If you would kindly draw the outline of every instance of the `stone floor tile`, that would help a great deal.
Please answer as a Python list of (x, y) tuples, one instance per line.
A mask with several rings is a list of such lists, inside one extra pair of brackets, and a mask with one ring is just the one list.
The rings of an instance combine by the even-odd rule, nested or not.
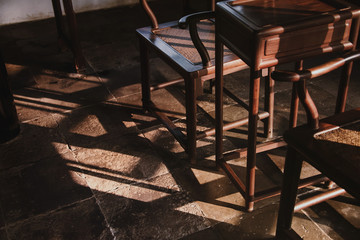
[(10, 84), (11, 88), (13, 90), (22, 88), (28, 86), (34, 85), (35, 84), (35, 80), (33, 72), (31, 68), (30, 67), (17, 64), (6, 64), (6, 67), (8, 75), (8, 80)]
[(57, 125), (52, 116), (45, 117), (37, 119), (21, 124), (21, 131), (19, 135), (10, 142), (0, 145), (0, 169), (5, 169), (31, 163), (63, 153), (70, 151), (58, 131)]
[(73, 163), (78, 170), (83, 173), (87, 182), (92, 189), (101, 189), (105, 192), (111, 191), (123, 183), (133, 182), (135, 180), (140, 180), (152, 178), (163, 174), (168, 173), (168, 169), (162, 162), (156, 152), (150, 146), (147, 139), (140, 136), (132, 135), (126, 135), (106, 141), (98, 143), (88, 148), (83, 146), (76, 151), (76, 156), (78, 163)]
[(111, 233), (103, 216), (94, 198), (86, 200), (47, 214), (37, 216), (18, 223), (17, 224), (9, 225), (7, 229), (9, 240), (36, 239), (42, 240), (53, 239), (68, 239), (81, 240), (85, 239), (92, 240), (109, 240), (114, 238)]
[(39, 89), (29, 88), (25, 88), (13, 91), (14, 93), (14, 100), (20, 121), (24, 122), (43, 117), (46, 117), (52, 113), (59, 113), (67, 111), (78, 108), (82, 105), (81, 104), (69, 100), (59, 99), (53, 95), (45, 93)]
[[(185, 110), (185, 106), (184, 97), (182, 93), (176, 89), (172, 88), (167, 89), (163, 89), (152, 92), (152, 99), (160, 111), (165, 114), (171, 119), (175, 120), (185, 118), (186, 115)], [(150, 113), (146, 113), (142, 109), (141, 93), (140, 93), (125, 97), (121, 97), (116, 99), (122, 106), (131, 108), (137, 110), (142, 110), (138, 115), (139, 119), (135, 118), (133, 119), (137, 125), (140, 130), (149, 128), (151, 129), (155, 126), (162, 124), (153, 117)]]
[(62, 73), (50, 70), (40, 70), (35, 76), (36, 84), (22, 89), (14, 90), (14, 97), (16, 106), (19, 113), (19, 117), (21, 121), (30, 120), (34, 118), (45, 116), (50, 113), (59, 113), (75, 109), (85, 105), (103, 101), (110, 99), (112, 96), (107, 90), (96, 76), (87, 76), (79, 74), (74, 74)]
[(213, 240), (218, 240), (222, 239), (213, 228), (208, 228), (203, 230), (182, 238), (180, 239), (185, 240), (196, 240), (200, 239)]
[(358, 229), (360, 229), (360, 203), (350, 196), (351, 195), (346, 194), (348, 195), (341, 196), (327, 202), (332, 208), (332, 209), (336, 209), (337, 212), (353, 226)]
[[(113, 40), (111, 42), (100, 45), (98, 42), (93, 45), (85, 46), (84, 50), (84, 54), (86, 58), (91, 66), (96, 72), (100, 72), (108, 70), (120, 70), (124, 68), (128, 68), (132, 66), (138, 66), (139, 53), (134, 42), (138, 42), (134, 34), (129, 35), (127, 32), (122, 35), (128, 35), (128, 39), (119, 39), (118, 36), (114, 36)], [(103, 52), (111, 52), (111, 54), (104, 55)], [(118, 81), (122, 81), (124, 79), (119, 78)], [(105, 31), (102, 28), (101, 31)], [(136, 72), (140, 73), (139, 71)], [(134, 77), (134, 75), (131, 76)]]
[(328, 201), (313, 206), (309, 208), (303, 210), (315, 225), (316, 225), (331, 239), (357, 239), (359, 235), (359, 227), (360, 223), (359, 218), (359, 212), (360, 206), (358, 202), (348, 195), (349, 196), (341, 196)]
[(232, 184), (225, 174), (220, 171), (217, 172), (204, 169), (199, 169), (195, 168), (176, 169), (173, 173), (180, 185), (187, 191), (189, 191), (192, 197), (200, 207), (206, 218), (208, 218), (213, 224), (217, 224), (219, 222), (224, 222), (235, 217), (235, 216), (240, 217), (244, 212), (244, 199)]
[(44, 95), (48, 94), (49, 98), (53, 97), (53, 99), (72, 101), (79, 104), (86, 105), (107, 100), (112, 98), (112, 97), (104, 86), (103, 83), (96, 73), (94, 72), (86, 74), (76, 73), (68, 73), (64, 72), (45, 69), (40, 69), (35, 76), (37, 85), (33, 87), (40, 90), (38, 91), (43, 91)]
[(302, 239), (307, 240), (328, 240), (332, 239), (316, 224), (310, 219), (308, 217), (304, 212), (298, 212), (294, 214), (292, 228)]
[[(144, 12), (138, 5), (76, 14), (83, 52), (89, 65), (80, 75), (75, 72), (71, 50), (59, 51), (54, 19), (0, 26), (0, 44), (9, 72), (22, 129), (20, 136), (7, 144), (0, 145), (0, 164), (2, 188), (0, 192), (0, 239), (260, 239), (271, 239), (274, 234), (279, 196), (256, 202), (254, 211), (250, 214), (244, 210), (244, 200), (223, 172), (215, 168), (214, 135), (198, 141), (198, 165), (189, 165), (186, 152), (158, 120), (142, 109), (140, 75), (140, 53), (135, 29), (150, 24)], [(306, 239), (357, 239), (359, 228), (358, 203), (344, 196), (305, 210), (295, 214), (293, 228)], [(257, 156), (257, 190), (281, 184), (286, 147)], [(185, 133), (184, 83), (151, 92), (154, 101)], [(328, 103), (335, 103), (339, 71), (324, 77), (309, 81), (309, 85), (322, 115), (334, 112)], [(288, 123), (292, 83), (277, 83), (275, 85), (275, 123), (274, 136), (280, 136), (288, 127)], [(214, 126), (215, 95), (213, 88), (212, 94), (206, 93), (198, 97), (198, 131)], [(160, 83), (181, 77), (150, 50), (150, 67), (151, 83)], [(225, 76), (225, 86), (247, 102), (249, 91), (249, 69)], [(155, 12), (161, 12), (159, 22), (180, 19), (182, 0), (170, 1), (163, 0), (150, 2)], [(247, 126), (225, 132), (224, 141), (226, 151), (240, 147), (247, 147)], [(239, 108), (234, 101), (224, 95), (224, 120), (228, 121), (247, 116), (247, 112)], [(360, 99), (358, 94), (360, 87), (358, 63), (354, 63), (354, 72), (349, 91), (348, 108), (356, 106)], [(237, 159), (229, 162), (243, 178), (245, 172), (244, 161)], [(322, 57), (303, 63), (307, 66), (323, 63), (327, 58)], [(317, 172), (306, 164), (303, 168), (302, 176), (312, 175)], [(264, 80), (261, 80), (260, 107), (264, 101)], [(304, 123), (306, 118), (303, 110), (300, 106), (299, 123)], [(262, 132), (263, 124), (259, 123), (259, 140), (265, 140)], [(277, 67), (277, 69), (293, 69), (293, 63)], [(317, 186), (305, 189), (311, 193), (321, 188)], [(305, 191), (301, 190), (301, 198)]]
[[(221, 235), (223, 239), (273, 239), (275, 234), (276, 228), (278, 204), (270, 204), (264, 207), (256, 208), (253, 212), (245, 214), (240, 217), (235, 217), (226, 223), (222, 222), (214, 226), (215, 230)], [(312, 223), (312, 221), (305, 215), (300, 212), (295, 214), (293, 221), (293, 229), (304, 239), (318, 240), (323, 239), (323, 240), (330, 239), (322, 230)]]
[(67, 154), (53, 156), (33, 164), (21, 168), (3, 171), (1, 175), (1, 187), (0, 202), (6, 224), (10, 224), (24, 219), (55, 210), (69, 204), (89, 198), (92, 194), (84, 179), (80, 177), (77, 173), (67, 166), (67, 162), (75, 161), (71, 152)]
[[(162, 157), (167, 166), (171, 169), (177, 168), (181, 168), (189, 164), (188, 157), (183, 147), (180, 144), (168, 130), (162, 125), (155, 126), (147, 128), (141, 130), (146, 138), (150, 140), (157, 151)], [(197, 141), (197, 163), (200, 167), (204, 167), (214, 169), (215, 165), (215, 156), (214, 158), (215, 150), (215, 136), (210, 136), (205, 138), (204, 138)], [(198, 131), (210, 129), (212, 125), (208, 118), (204, 118), (203, 114), (199, 113), (200, 117), (198, 123)], [(175, 125), (185, 133), (186, 133), (186, 124), (184, 119), (179, 119), (173, 121)], [(234, 145), (226, 139), (224, 141), (224, 149), (228, 150), (230, 149), (234, 149)]]
[(131, 118), (131, 112), (127, 109), (114, 102), (108, 101), (60, 114), (53, 115), (59, 126), (59, 130), (64, 137), (67, 143), (70, 145), (71, 149), (75, 150), (79, 148), (87, 148), (99, 142), (102, 142), (112, 138), (117, 138), (123, 135), (130, 134), (137, 134), (138, 130)]
[(271, 205), (264, 208), (256, 208), (253, 212), (245, 214), (241, 216), (230, 219), (226, 222), (221, 222), (213, 227), (223, 239), (269, 239), (273, 239), (276, 226), (276, 211), (274, 210), (274, 206)]
[(164, 193), (156, 198), (146, 189), (141, 189), (137, 186), (129, 185), (125, 191), (121, 191), (122, 195), (106, 194), (99, 196), (100, 205), (103, 206), (105, 216), (111, 216), (108, 220), (109, 224), (117, 237), (117, 239), (177, 239), (208, 228), (209, 224), (202, 214), (196, 203), (192, 202), (187, 193), (183, 192), (168, 194)]
[(164, 162), (168, 167), (170, 169), (180, 167), (180, 168), (185, 166), (189, 163), (188, 160), (187, 155), (182, 147), (178, 141), (174, 137), (164, 126), (162, 126), (155, 128), (149, 128), (142, 131), (145, 137), (150, 140), (157, 152), (162, 158)]
[(134, 94), (140, 93), (141, 89), (140, 80), (140, 74), (136, 75), (133, 73), (138, 73), (139, 65), (129, 67), (120, 69), (116, 68), (103, 71), (97, 73), (101, 79), (105, 86), (111, 94), (113, 96), (119, 98)]

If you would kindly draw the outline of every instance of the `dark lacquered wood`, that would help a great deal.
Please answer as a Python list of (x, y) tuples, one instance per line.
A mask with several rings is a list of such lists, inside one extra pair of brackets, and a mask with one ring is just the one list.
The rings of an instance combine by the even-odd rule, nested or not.
[[(347, 5), (337, 4), (335, 0), (327, 4), (323, 1), (317, 0), (301, 1), (302, 9), (296, 1), (282, 0), (263, 1), (261, 0), (254, 0), (252, 1), (224, 1), (218, 5), (218, 15), (222, 25), (227, 26), (225, 31), (219, 33), (223, 38), (225, 44), (233, 51), (237, 54), (242, 56), (244, 61), (250, 65), (254, 65), (258, 68), (262, 68), (296, 59), (301, 55), (304, 57), (326, 52), (331, 52), (335, 49), (351, 49), (352, 44), (349, 40), (350, 29), (351, 25), (351, 14), (358, 15), (358, 11), (349, 12)], [(257, 61), (255, 62), (253, 57), (254, 39), (259, 43), (257, 48), (262, 51), (257, 51)], [(313, 5), (322, 7), (308, 8)], [(243, 34), (233, 34), (240, 31)], [(337, 16), (339, 13), (341, 17)]]
[[(270, 117), (274, 115), (274, 111), (275, 95), (274, 97), (275, 81), (271, 78), (271, 74), (275, 69), (275, 67), (272, 67), (268, 69), (268, 74), (265, 78), (265, 92), (264, 111), (268, 113), (269, 113)], [(269, 139), (273, 138), (273, 120), (275, 120), (271, 117), (272, 118), (266, 118), (264, 122), (264, 130), (265, 136), (268, 140)]]
[[(291, 228), (292, 217), (294, 212), (345, 193), (345, 190), (355, 197), (360, 199), (360, 180), (359, 176), (360, 168), (359, 160), (360, 152), (360, 148), (358, 144), (351, 146), (344, 143), (337, 143), (342, 149), (341, 153), (337, 151), (335, 145), (330, 145), (316, 136), (333, 131), (339, 128), (348, 128), (351, 126), (360, 125), (360, 108), (355, 109), (345, 112), (339, 113), (319, 121), (316, 105), (311, 99), (306, 87), (306, 80), (321, 76), (342, 66), (344, 67), (350, 76), (351, 70), (349, 62), (360, 59), (360, 51), (354, 51), (348, 54), (330, 61), (326, 63), (310, 69), (293, 72), (274, 72), (273, 75), (274, 80), (293, 82), (297, 83), (297, 93), (306, 111), (308, 119), (308, 124), (288, 130), (283, 136), (288, 144), (289, 149), (286, 157), (283, 184), (278, 219), (277, 231), (276, 235), (279, 240), (288, 235), (289, 232), (293, 232)], [(329, 191), (295, 203), (297, 192), (299, 179), (303, 160), (309, 163), (335, 183), (342, 188), (333, 189)], [(354, 136), (360, 136), (359, 127), (355, 127), (353, 131)], [(348, 82), (348, 76), (343, 76), (340, 82)], [(347, 98), (340, 91), (338, 98)], [(336, 139), (340, 139), (345, 136), (339, 135)], [(343, 151), (351, 151), (351, 154), (347, 154)], [(344, 103), (347, 99), (341, 99)], [(298, 155), (301, 155), (301, 161)]]
[[(137, 29), (137, 34), (140, 42), (140, 46), (142, 81), (142, 99), (144, 108), (150, 111), (161, 120), (170, 132), (171, 132), (188, 154), (190, 162), (196, 163), (196, 141), (204, 137), (215, 134), (214, 129), (197, 134), (196, 105), (196, 97), (202, 93), (202, 82), (215, 78), (215, 61), (209, 57), (207, 51), (198, 35), (196, 23), (203, 19), (214, 18), (214, 12), (204, 12), (188, 15), (177, 21), (159, 24), (154, 13), (146, 0), (139, 0), (148, 16), (152, 26)], [(186, 135), (183, 134), (171, 121), (167, 116), (159, 111), (155, 105), (151, 100), (151, 91), (159, 88), (185, 81), (186, 122)], [(178, 29), (188, 28), (192, 42), (193, 48), (196, 48), (202, 60), (200, 63), (193, 63), (166, 42), (159, 36), (162, 30), (171, 28), (180, 28)], [(176, 71), (183, 79), (179, 79), (154, 86), (150, 85), (148, 50), (153, 51), (165, 62)], [(224, 58), (224, 74), (228, 74), (248, 68), (246, 64), (235, 55), (226, 55)], [(216, 1), (210, 0), (210, 5), (214, 7)]]
[(286, 133), (285, 138), (287, 142), (293, 146), (297, 151), (306, 156), (306, 161), (317, 168), (321, 172), (333, 180), (340, 186), (346, 189), (349, 193), (358, 198), (360, 198), (360, 177), (359, 179), (360, 166), (358, 163), (358, 158), (360, 154), (360, 149), (358, 149), (358, 155), (355, 155), (350, 158), (345, 158), (344, 156), (334, 152), (333, 149), (328, 149), (323, 146), (320, 141), (313, 137), (315, 133), (322, 132), (360, 120), (360, 109), (359, 108), (349, 111), (321, 120), (319, 124), (319, 127), (316, 132), (308, 126), (302, 126)]
[[(292, 95), (290, 107), (289, 124), (289, 128), (291, 128), (296, 127), (297, 123), (298, 110), (299, 102), (299, 98), (297, 92), (297, 87), (295, 82), (292, 87)], [(301, 61), (296, 62), (295, 66), (295, 70), (297, 70), (299, 71), (303, 69), (303, 60), (299, 60)]]
[(15, 108), (13, 96), (11, 91), (6, 68), (1, 52), (0, 53), (0, 143), (4, 143), (4, 142), (8, 141), (17, 136), (20, 130), (20, 126), (17, 114), (16, 108)]
[(69, 37), (65, 33), (65, 25), (64, 21), (62, 17), (62, 11), (61, 7), (60, 0), (52, 0), (52, 2), (56, 23), (56, 28), (57, 26), (59, 44), (61, 48), (69, 48), (72, 52), (74, 56), (75, 65), (76, 71), (80, 71), (86, 67), (86, 61), (83, 55), (79, 38), (78, 34), (78, 30), (76, 18), (75, 13), (73, 9), (72, 0), (63, 0), (63, 4), (64, 10), (66, 17), (66, 24), (68, 28), (69, 32)]
[[(249, 65), (251, 70), (249, 100), (250, 104), (248, 108), (249, 113), (248, 120), (248, 148), (244, 150), (236, 150), (235, 154), (226, 154), (235, 156), (247, 154), (247, 168), (245, 197), (248, 210), (253, 210), (254, 200), (255, 171), (257, 147), (257, 122), (259, 118), (259, 83), (262, 69), (275, 66), (281, 63), (290, 62), (300, 62), (305, 58), (331, 52), (341, 52), (353, 49), (356, 42), (360, 11), (335, 0), (328, 1), (316, 0), (299, 1), (283, 0), (241, 0), (237, 1), (224, 1), (217, 4), (216, 9), (216, 39), (225, 45)], [(223, 129), (222, 111), (219, 110), (216, 116), (217, 127), (219, 132), (216, 136), (216, 150), (217, 162), (222, 165), (224, 160), (222, 143)], [(292, 109), (289, 126), (296, 126), (298, 98), (294, 93), (292, 101)], [(221, 95), (216, 98), (216, 108), (221, 110), (223, 90), (217, 88), (216, 92)], [(267, 93), (271, 93), (273, 86), (270, 77), (266, 82)], [(271, 113), (273, 103), (269, 102), (264, 108)], [(344, 77), (349, 76), (348, 72), (352, 66), (348, 66), (344, 71)], [(345, 83), (341, 92), (346, 97), (347, 84)], [(221, 82), (215, 86), (222, 88), (220, 74), (217, 74)], [(266, 122), (265, 129), (270, 136), (268, 127)], [(216, 57), (216, 61), (221, 61), (221, 57)], [(344, 104), (343, 100), (339, 102), (339, 106)], [(221, 62), (215, 65), (222, 67)], [(301, 69), (301, 63), (296, 67)], [(273, 144), (274, 148), (280, 144)], [(235, 179), (234, 175), (228, 177)], [(292, 92), (296, 93), (296, 87)]]

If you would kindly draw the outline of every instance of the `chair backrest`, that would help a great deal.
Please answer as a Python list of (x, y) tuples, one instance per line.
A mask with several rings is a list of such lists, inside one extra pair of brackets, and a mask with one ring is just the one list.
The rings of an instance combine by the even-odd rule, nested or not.
[[(348, 53), (342, 56), (320, 65), (309, 69), (291, 72), (289, 71), (274, 71), (272, 74), (272, 78), (277, 81), (292, 82), (296, 83), (296, 88), (299, 99), (303, 106), (306, 112), (308, 124), (310, 126), (314, 129), (318, 129), (319, 125), (319, 114), (315, 104), (310, 95), (307, 88), (306, 84), (306, 80), (312, 79), (321, 76), (334, 70), (340, 67), (350, 63), (356, 60), (360, 59), (360, 50), (356, 50)], [(346, 102), (346, 94), (342, 96), (342, 101)], [(341, 81), (348, 81), (344, 77)], [(339, 90), (338, 95), (342, 94)]]
[[(151, 22), (151, 25), (153, 29), (158, 29), (159, 25), (158, 24), (158, 20), (156, 16), (150, 7), (148, 3), (148, 0), (139, 0), (141, 5), (145, 11)], [(198, 2), (198, 0), (194, 1), (188, 0), (183, 0), (183, 15), (188, 14), (192, 8), (191, 9), (191, 4), (193, 4), (193, 2)], [(213, 12), (215, 9), (215, 5), (218, 0), (203, 0), (207, 7), (206, 11), (207, 10), (211, 9)]]

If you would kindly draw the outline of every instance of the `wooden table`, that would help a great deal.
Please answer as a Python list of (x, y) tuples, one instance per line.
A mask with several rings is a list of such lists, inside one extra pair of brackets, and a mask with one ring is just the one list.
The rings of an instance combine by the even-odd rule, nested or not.
[[(265, 108), (265, 114), (259, 114), (259, 100), (260, 80), (263, 70), (269, 68), (271, 72), (276, 65), (288, 62), (300, 62), (305, 58), (326, 53), (345, 51), (353, 49), (359, 26), (359, 11), (346, 4), (333, 0), (304, 0), (300, 1), (286, 0), (240, 0), (238, 1), (224, 1), (217, 4), (216, 9), (216, 79), (215, 83), (216, 93), (216, 162), (224, 170), (246, 200), (246, 207), (250, 212), (254, 206), (254, 202), (279, 193), (279, 188), (257, 193), (255, 191), (255, 179), (256, 153), (284, 145), (282, 141), (273, 142), (257, 145), (257, 124), (258, 120), (272, 114), (274, 105), (273, 90), (274, 85), (269, 72), (266, 78), (268, 85), (266, 93), (271, 94)], [(223, 83), (222, 64), (224, 44), (250, 66), (249, 113), (248, 119), (238, 121), (232, 126), (239, 126), (243, 124), (248, 124), (248, 149), (240, 149), (223, 156), (223, 133), (224, 129), (223, 116)], [(227, 162), (228, 158), (247, 156), (246, 182), (243, 183)], [(270, 138), (272, 135), (272, 118), (265, 120), (265, 129)], [(291, 117), (292, 125), (296, 125), (296, 110)], [(338, 103), (338, 108), (342, 108), (346, 103)], [(297, 104), (297, 100), (293, 99), (292, 105)], [(309, 179), (305, 184), (310, 184), (313, 179)], [(347, 68), (348, 72), (351, 68), (351, 64)], [(224, 128), (229, 129), (229, 123)]]

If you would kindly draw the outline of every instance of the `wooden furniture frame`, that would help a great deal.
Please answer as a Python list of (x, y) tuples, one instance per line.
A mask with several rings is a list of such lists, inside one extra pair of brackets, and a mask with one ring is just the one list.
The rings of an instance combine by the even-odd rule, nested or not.
[(10, 85), (8, 81), (8, 76), (4, 60), (0, 51), (0, 144), (10, 140), (17, 136), (20, 131), (20, 126), (18, 118)]
[[(254, 207), (254, 202), (273, 196), (280, 193), (280, 187), (260, 192), (255, 192), (256, 153), (262, 152), (285, 145), (284, 141), (280, 140), (257, 144), (257, 126), (258, 120), (266, 116), (266, 112), (273, 115), (274, 96), (266, 97), (265, 113), (259, 112), (259, 102), (260, 80), (263, 68), (270, 68), (270, 74), (276, 65), (288, 62), (298, 62), (298, 69), (302, 68), (302, 59), (320, 54), (345, 51), (353, 49), (358, 33), (360, 12), (335, 0), (328, 1), (314, 0), (303, 1), (277, 0), (268, 1), (256, 0), (240, 0), (236, 1), (224, 1), (216, 4), (216, 78), (215, 82), (216, 96), (216, 162), (227, 174), (239, 191), (246, 199), (246, 208), (251, 212)], [(223, 118), (223, 53), (224, 45), (241, 58), (250, 68), (249, 106), (247, 108), (249, 112), (249, 118), (226, 124), (228, 130), (248, 123), (248, 146), (244, 149), (240, 149), (224, 154), (223, 149), (223, 131), (224, 127)], [(226, 161), (228, 160), (247, 156), (246, 179), (245, 184)], [(296, 122), (298, 98), (295, 93), (292, 101), (291, 126), (295, 126)], [(268, 74), (265, 78), (268, 88), (265, 93), (273, 93), (274, 82)], [(265, 129), (270, 137), (272, 134), (271, 123), (265, 121)], [(309, 179), (300, 185), (305, 186), (313, 183), (315, 179)], [(344, 76), (348, 78), (351, 66), (347, 67)]]
[[(350, 111), (339, 113), (319, 121), (319, 114), (316, 107), (307, 89), (306, 81), (321, 76), (350, 62), (360, 59), (360, 51), (355, 51), (342, 57), (337, 58), (319, 66), (306, 70), (294, 72), (274, 72), (273, 77), (275, 80), (292, 82), (296, 85), (297, 92), (301, 102), (305, 109), (308, 119), (308, 124), (291, 129), (284, 134), (285, 141), (288, 143), (288, 151), (286, 157), (283, 182), (277, 226), (277, 239), (300, 239), (291, 228), (293, 212), (297, 211), (345, 193), (345, 190), (355, 197), (360, 199), (360, 180), (359, 176), (360, 170), (360, 108), (354, 109)], [(295, 204), (299, 180), (303, 161), (308, 162), (331, 180), (338, 184), (340, 187), (319, 194), (310, 198), (300, 201)], [(339, 90), (338, 98), (342, 102), (346, 102), (346, 97), (347, 87)], [(347, 85), (346, 79), (341, 79), (344, 81), (343, 85)]]
[[(86, 61), (83, 55), (79, 38), (78, 33), (77, 23), (75, 13), (73, 9), (72, 0), (63, 0), (63, 4), (64, 10), (66, 17), (66, 24), (63, 18), (62, 10), (60, 0), (52, 0), (52, 2), (56, 23), (57, 30), (58, 34), (58, 40), (60, 48), (69, 48), (72, 52), (74, 56), (75, 66), (77, 72), (82, 71), (86, 66)], [(68, 35), (66, 28), (67, 25)]]
[[(197, 95), (201, 93), (202, 83), (207, 80), (214, 79), (215, 73), (214, 59), (209, 52), (210, 52), (203, 42), (198, 31), (198, 24), (204, 24), (207, 26), (214, 27), (213, 21), (214, 15), (214, 11), (202, 12), (188, 15), (177, 21), (159, 24), (153, 12), (149, 6), (146, 0), (139, 0), (151, 21), (153, 26), (137, 29), (140, 47), (142, 91), (142, 95), (143, 107), (157, 117), (163, 123), (185, 150), (189, 157), (190, 163), (195, 163), (197, 158), (196, 153), (196, 141), (211, 135), (215, 135), (215, 129), (210, 129), (203, 132), (197, 133), (197, 124), (196, 113), (197, 109), (196, 100)], [(151, 91), (185, 81), (186, 121), (186, 135), (163, 113), (154, 104), (151, 99)], [(176, 71), (177, 71), (182, 78), (154, 86), (150, 86), (149, 61), (149, 50), (154, 51), (159, 57)], [(169, 35), (168, 31), (177, 31), (179, 30), (183, 31), (181, 37), (177, 36), (176, 39), (187, 39), (186, 46), (194, 51), (191, 57), (200, 56), (198, 61), (189, 60), (182, 52), (174, 47), (161, 36), (162, 32), (166, 31), (165, 36)], [(241, 60), (232, 54), (224, 56), (224, 72), (227, 74), (245, 69), (248, 66)], [(214, 44), (214, 30), (212, 30), (213, 39), (207, 39), (207, 44)], [(215, 7), (215, 0), (212, 0), (211, 6)], [(208, 22), (203, 22), (206, 18)]]

